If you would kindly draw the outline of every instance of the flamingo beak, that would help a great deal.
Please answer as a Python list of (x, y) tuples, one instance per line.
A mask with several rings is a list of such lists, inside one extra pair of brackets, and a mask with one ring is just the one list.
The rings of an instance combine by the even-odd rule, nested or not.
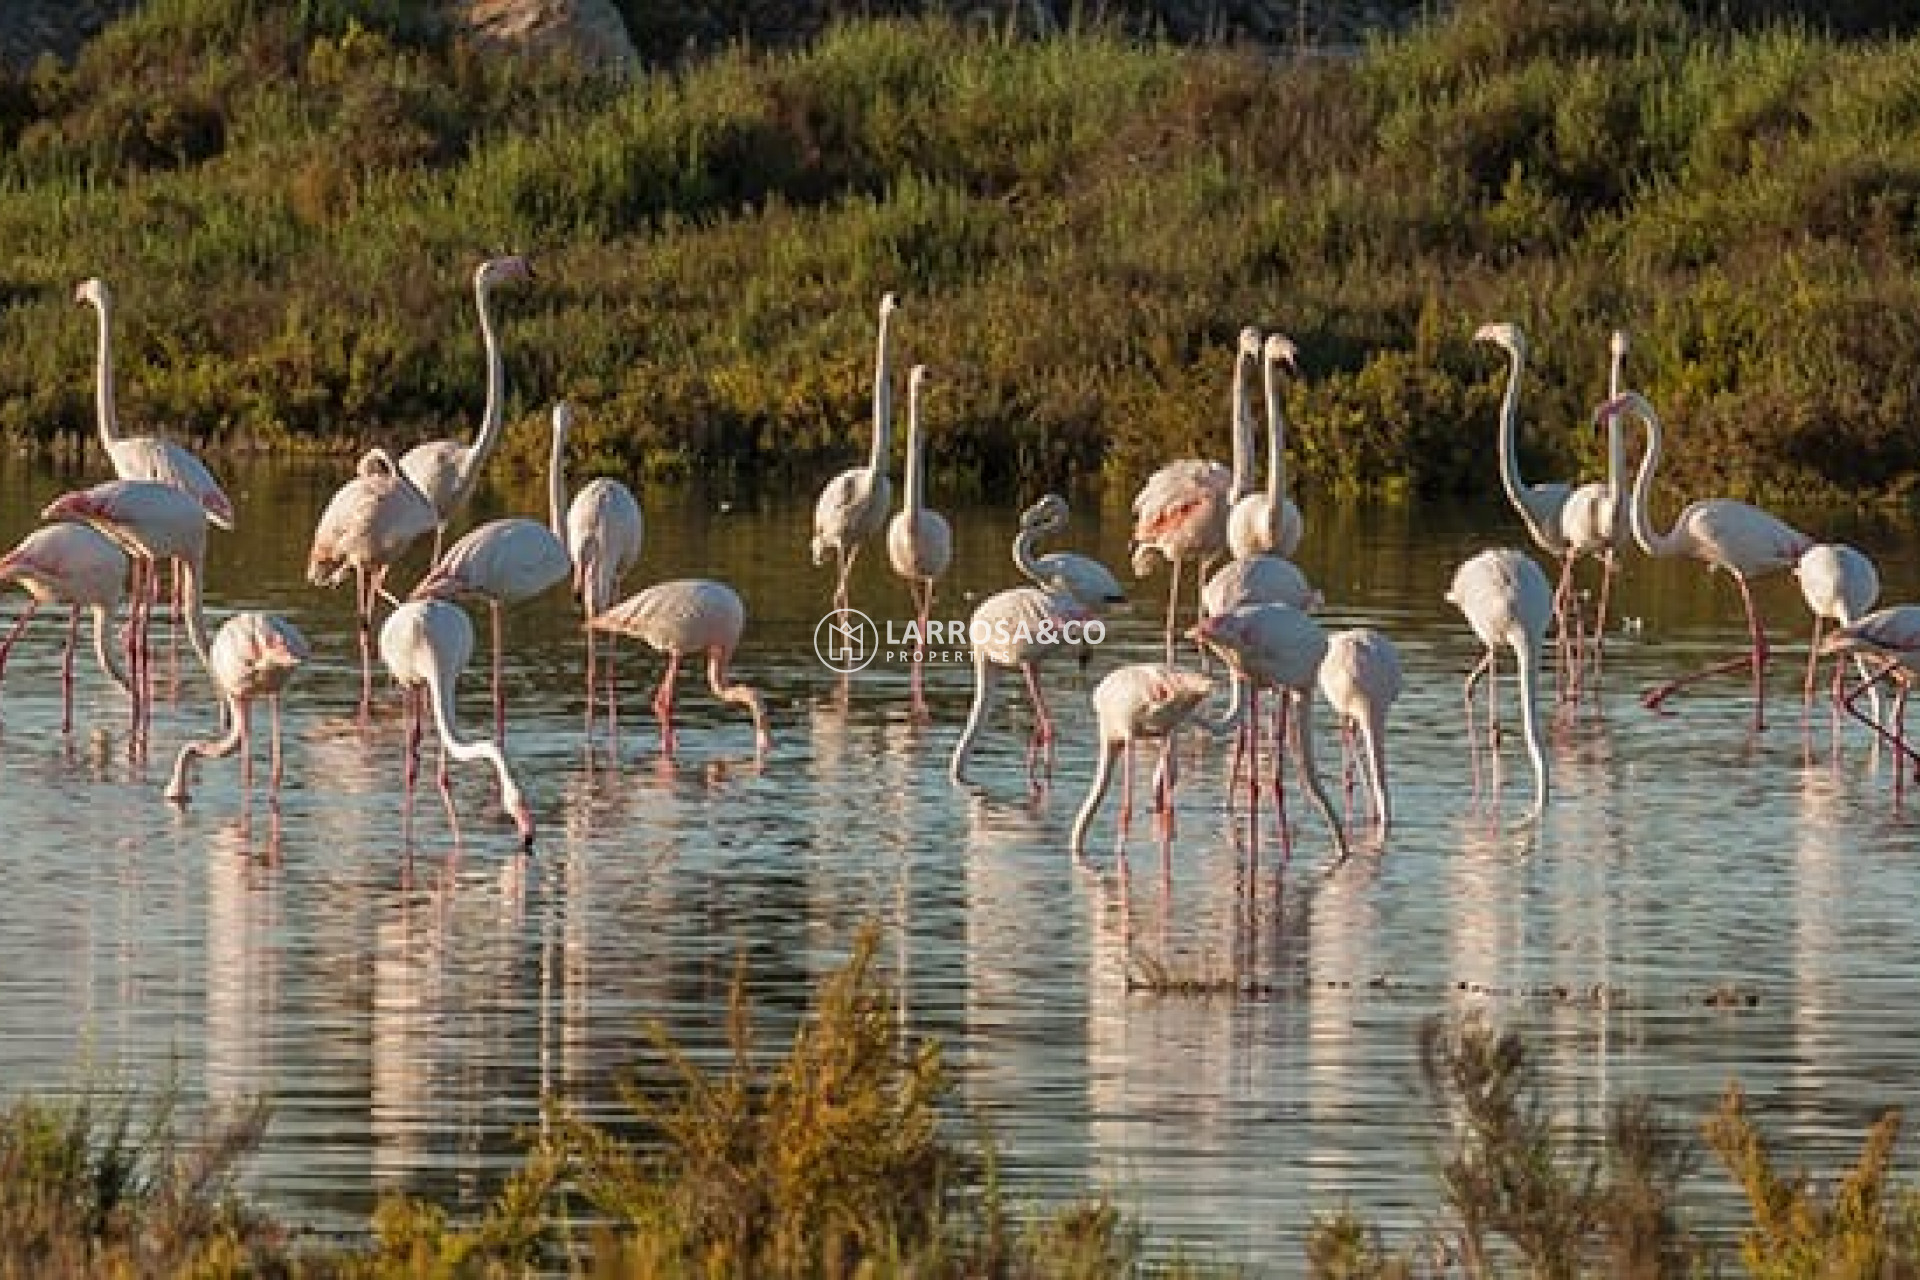
[(531, 815), (524, 802), (517, 802), (512, 809), (512, 815), (520, 836), (522, 851), (530, 853), (534, 850), (535, 829)]

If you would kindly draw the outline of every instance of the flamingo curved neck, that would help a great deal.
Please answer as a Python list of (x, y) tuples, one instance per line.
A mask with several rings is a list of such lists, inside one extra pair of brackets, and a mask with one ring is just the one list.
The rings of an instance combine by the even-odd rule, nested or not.
[(1253, 469), (1254, 429), (1251, 386), (1247, 373), (1249, 356), (1242, 350), (1236, 357), (1232, 394), (1232, 468), (1229, 503), (1237, 502), (1253, 491)]
[(503, 804), (512, 809), (520, 794), (503, 754), (491, 739), (464, 740), (460, 737), (453, 718), (451, 682), (434, 675), (428, 679), (429, 698), (441, 742), (448, 756), (457, 761), (468, 762), (478, 759), (487, 761), (495, 771), (500, 787)]
[(920, 398), (917, 389), (911, 389), (909, 395), (904, 509), (911, 515), (918, 515), (924, 504), (924, 444), (921, 427)]
[(890, 347), (891, 310), (885, 310), (880, 317), (877, 341), (872, 404), (873, 418), (869, 468), (874, 477), (884, 477), (890, 453), (890, 432), (892, 412)]
[(93, 633), (94, 649), (97, 662), (108, 677), (125, 692), (131, 694), (133, 689), (120, 654), (120, 645), (109, 642), (109, 631), (112, 625), (111, 612), (105, 604), (95, 604), (90, 607), (93, 617)]
[(1629, 523), (1634, 538), (1646, 554), (1653, 556), (1669, 554), (1671, 531), (1663, 535), (1653, 527), (1648, 508), (1653, 477), (1661, 456), (1662, 432), (1657, 418), (1643, 401), (1622, 411), (1634, 413), (1645, 429), (1646, 445), (1632, 489), (1629, 504)]
[(1268, 360), (1264, 371), (1267, 420), (1268, 469), (1266, 493), (1268, 501), (1268, 545), (1277, 551), (1280, 543), (1281, 511), (1285, 495), (1285, 446), (1286, 424), (1282, 397), (1277, 374), (1277, 361)]
[(549, 465), (549, 529), (562, 545), (566, 544), (566, 515), (568, 504), (568, 488), (565, 473), (565, 462), (567, 442), (567, 428), (557, 421), (553, 426)]
[(503, 427), (505, 383), (503, 359), (490, 308), (490, 291), (484, 274), (477, 274), (474, 285), (476, 305), (482, 334), (486, 365), (486, 399), (479, 429), (461, 467), (461, 488), (469, 486), (497, 444)]
[(94, 303), (97, 316), (96, 396), (97, 425), (103, 446), (110, 448), (121, 441), (117, 423), (117, 412), (111, 350), (111, 327), (108, 302), (103, 298), (95, 298)]
[(1097, 769), (1088, 794), (1076, 816), (1070, 836), (1070, 851), (1076, 855), (1084, 852), (1087, 834), (1095, 814), (1103, 802), (1110, 787), (1114, 764), (1123, 749), (1121, 741), (1102, 742)]
[(1535, 688), (1539, 646), (1530, 642), (1514, 645), (1517, 662), (1519, 692), (1523, 721), (1523, 732), (1534, 775), (1534, 793), (1532, 811), (1537, 817), (1545, 808), (1549, 786), (1549, 764), (1542, 744)]
[(968, 718), (956, 746), (950, 769), (950, 777), (954, 784), (967, 784), (966, 769), (974, 744), (992, 706), (996, 689), (998, 672), (994, 663), (982, 652), (976, 651), (974, 655), (975, 675), (975, 694)]
[(1516, 345), (1507, 347), (1510, 361), (1508, 384), (1503, 395), (1499, 428), (1500, 473), (1503, 486), (1511, 503), (1530, 521), (1532, 517), (1528, 504), (1528, 488), (1520, 474), (1517, 443), (1520, 388), (1523, 373), (1524, 359), (1521, 349)]
[(1013, 561), (1017, 568), (1028, 580), (1045, 589), (1052, 589), (1055, 583), (1038, 565), (1033, 549), (1033, 542), (1039, 537), (1054, 531), (1051, 527), (1045, 524), (1021, 527), (1014, 540), (1012, 550)]
[[(1607, 424), (1607, 459), (1606, 488), (1609, 506), (1606, 540), (1610, 546), (1619, 546), (1625, 539), (1627, 522), (1623, 506), (1627, 468), (1625, 449), (1625, 433), (1617, 414), (1609, 417)], [(1612, 348), (1609, 371), (1608, 396), (1610, 402), (1623, 392), (1624, 346), (1617, 344)]]

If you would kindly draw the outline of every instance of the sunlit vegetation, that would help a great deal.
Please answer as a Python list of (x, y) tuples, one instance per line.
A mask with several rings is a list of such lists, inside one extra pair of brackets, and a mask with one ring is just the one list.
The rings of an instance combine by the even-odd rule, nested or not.
[[(1153, 44), (1089, 23), (1047, 40), (939, 18), (845, 23), (794, 49), (731, 49), (619, 83), (564, 66), (479, 54), (404, 0), (153, 0), (94, 40), (70, 68), (47, 63), (0, 88), (0, 434), (43, 445), (78, 438), (90, 423), (91, 325), (68, 301), (74, 281), (97, 272), (117, 286), (123, 416), (228, 448), (344, 449), (477, 417), (483, 386), (466, 282), (474, 262), (504, 248), (532, 254), (541, 280), (499, 305), (518, 420), (565, 393), (581, 402), (580, 445), (603, 466), (815, 475), (861, 449), (874, 301), (898, 289), (902, 355), (952, 369), (930, 412), (943, 484), (1131, 477), (1176, 452), (1226, 456), (1228, 353), (1243, 323), (1284, 329), (1301, 344), (1303, 377), (1289, 392), (1298, 476), (1319, 490), (1463, 494), (1487, 490), (1500, 364), (1468, 339), (1486, 318), (1519, 319), (1535, 342), (1524, 407), (1529, 463), (1556, 476), (1599, 469), (1601, 434), (1584, 426), (1603, 389), (1608, 331), (1634, 332), (1628, 379), (1651, 393), (1670, 426), (1669, 472), (1680, 490), (1764, 497), (1904, 496), (1920, 470), (1920, 195), (1920, 41), (1840, 39), (1794, 23), (1722, 27), (1669, 0), (1579, 4), (1470, 0), (1437, 26), (1378, 40), (1351, 61)], [(516, 429), (509, 455), (531, 464), (544, 433)]]

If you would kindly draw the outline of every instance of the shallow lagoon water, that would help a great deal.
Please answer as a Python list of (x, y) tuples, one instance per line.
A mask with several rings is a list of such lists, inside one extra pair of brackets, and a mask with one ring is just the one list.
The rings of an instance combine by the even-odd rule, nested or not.
[[(1435, 1203), (1415, 1038), (1429, 1015), (1482, 1005), (1530, 1032), (1557, 1115), (1590, 1126), (1613, 1098), (1647, 1090), (1691, 1124), (1736, 1075), (1795, 1164), (1839, 1169), (1881, 1107), (1912, 1102), (1920, 1059), (1920, 822), (1862, 729), (1799, 703), (1807, 616), (1788, 578), (1758, 589), (1778, 644), (1768, 730), (1750, 733), (1744, 683), (1718, 680), (1649, 715), (1633, 691), (1741, 640), (1737, 596), (1698, 568), (1629, 558), (1617, 599), (1637, 628), (1612, 638), (1599, 708), (1553, 731), (1554, 802), (1538, 826), (1525, 822), (1526, 762), (1509, 734), (1495, 801), (1472, 792), (1459, 683), (1479, 649), (1441, 592), (1466, 554), (1523, 536), (1505, 509), (1312, 509), (1299, 562), (1328, 595), (1327, 625), (1380, 625), (1401, 646), (1409, 686), (1391, 721), (1396, 830), (1329, 872), (1325, 830), (1296, 802), (1295, 858), (1283, 870), (1269, 839), (1251, 878), (1244, 827), (1225, 814), (1226, 752), (1189, 745), (1174, 848), (1164, 865), (1142, 814), (1119, 879), (1109, 810), (1095, 827), (1093, 872), (1071, 866), (1065, 837), (1091, 771), (1091, 708), (1070, 661), (1046, 675), (1062, 734), (1051, 789), (1032, 795), (1024, 780), (1025, 711), (1014, 697), (982, 743), (977, 791), (951, 787), (945, 767), (972, 690), (964, 665), (929, 671), (932, 724), (908, 718), (905, 668), (881, 663), (841, 684), (811, 649), (832, 583), (806, 556), (809, 500), (647, 492), (647, 555), (629, 585), (696, 573), (732, 580), (751, 611), (737, 672), (768, 692), (776, 750), (756, 765), (748, 722), (688, 679), (678, 759), (661, 760), (645, 700), (660, 663), (625, 646), (620, 760), (583, 744), (578, 622), (560, 593), (509, 618), (510, 749), (542, 829), (534, 856), (519, 856), (483, 770), (457, 772), (458, 837), (430, 789), (419, 799), (411, 845), (399, 827), (400, 721), (390, 684), (372, 721), (360, 723), (350, 591), (321, 592), (302, 580), (308, 530), (346, 466), (237, 475), (241, 535), (214, 534), (208, 583), (214, 621), (243, 606), (284, 611), (319, 651), (287, 701), (288, 783), (279, 815), (243, 799), (232, 762), (207, 762), (184, 814), (159, 798), (175, 748), (213, 728), (209, 687), (185, 648), (156, 715), (151, 757), (127, 760), (121, 698), (83, 663), (75, 733), (59, 734), (58, 620), (35, 622), (0, 685), (0, 815), (8, 893), (0, 912), (0, 1075), (13, 1091), (174, 1082), (190, 1099), (265, 1096), (274, 1118), (245, 1185), (266, 1208), (325, 1231), (358, 1231), (379, 1192), (405, 1188), (477, 1212), (550, 1097), (605, 1115), (617, 1072), (643, 1056), (648, 1019), (705, 1055), (722, 1044), (728, 983), (742, 957), (776, 1045), (864, 921), (878, 920), (910, 1034), (944, 1042), (965, 1112), (990, 1126), (1015, 1195), (1043, 1204), (1105, 1188), (1168, 1245), (1276, 1275), (1297, 1271), (1310, 1216), (1349, 1202), (1404, 1239)], [(942, 617), (1012, 582), (1011, 505), (963, 511)], [(1891, 602), (1920, 588), (1920, 551), (1904, 532), (1801, 515), (1803, 528), (1846, 535), (1877, 557)], [(1091, 669), (1157, 655), (1164, 575), (1142, 584)], [(0, 476), (0, 538), (16, 539), (64, 479), (12, 461)], [(1066, 545), (1125, 563), (1124, 506), (1082, 503)], [(1157, 996), (1127, 986), (1143, 955), (1183, 975), (1238, 978), (1241, 995)], [(908, 601), (874, 549), (855, 578), (855, 606), (902, 620)], [(474, 516), (540, 510), (533, 487), (486, 491)], [(1735, 1222), (1733, 1191), (1709, 1163), (1708, 1225)], [(463, 682), (463, 723), (485, 728), (484, 666)], [(1319, 755), (1331, 774), (1338, 747), (1323, 712)]]

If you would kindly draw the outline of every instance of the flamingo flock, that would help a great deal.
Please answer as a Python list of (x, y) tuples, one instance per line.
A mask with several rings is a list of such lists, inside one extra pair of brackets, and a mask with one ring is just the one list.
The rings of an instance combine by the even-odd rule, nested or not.
[[(505, 353), (491, 307), (494, 288), (535, 278), (523, 256), (482, 261), (471, 278), (485, 358), (485, 407), (473, 438), (428, 440), (400, 454), (369, 447), (325, 506), (312, 536), (306, 578), (320, 588), (354, 579), (363, 725), (373, 723), (375, 654), (403, 695), (404, 820), (408, 831), (428, 719), (440, 748), (437, 780), (456, 832), (449, 763), (485, 763), (522, 848), (534, 846), (534, 812), (507, 752), (506, 614), (566, 583), (579, 602), (588, 742), (603, 704), (609, 751), (619, 751), (613, 641), (628, 636), (664, 656), (653, 704), (663, 753), (676, 751), (677, 678), (683, 661), (703, 662), (711, 696), (747, 713), (758, 758), (773, 750), (767, 699), (732, 671), (749, 617), (733, 585), (705, 576), (657, 582), (619, 598), (641, 559), (646, 522), (635, 494), (616, 477), (595, 476), (570, 495), (566, 459), (575, 406), (552, 406), (546, 512), (487, 520), (446, 544), (506, 431)], [(1329, 634), (1314, 616), (1327, 599), (1294, 561), (1307, 525), (1288, 485), (1285, 379), (1300, 377), (1299, 349), (1289, 337), (1246, 326), (1235, 342), (1229, 395), (1232, 465), (1186, 456), (1153, 472), (1134, 499), (1131, 558), (1136, 577), (1169, 569), (1162, 660), (1116, 665), (1090, 694), (1098, 736), (1095, 771), (1067, 842), (1080, 861), (1119, 766), (1122, 798), (1116, 833), (1122, 857), (1131, 821), (1135, 744), (1159, 746), (1151, 800), (1163, 849), (1171, 841), (1182, 735), (1236, 739), (1229, 811), (1244, 767), (1250, 832), (1268, 793), (1284, 857), (1292, 850), (1285, 774), (1290, 760), (1341, 861), (1357, 818), (1384, 843), (1392, 822), (1386, 726), (1409, 672), (1384, 628), (1364, 625)], [(1502, 320), (1474, 332), (1509, 358), (1494, 440), (1499, 479), (1529, 541), (1558, 563), (1555, 577), (1518, 547), (1492, 546), (1461, 562), (1446, 593), (1483, 651), (1463, 682), (1474, 792), (1482, 792), (1482, 752), (1498, 762), (1498, 671), (1510, 654), (1531, 786), (1526, 818), (1538, 821), (1551, 799), (1540, 673), (1552, 637), (1563, 706), (1598, 676), (1610, 593), (1622, 550), (1697, 561), (1731, 578), (1742, 599), (1749, 643), (1738, 653), (1645, 691), (1643, 705), (1664, 715), (1678, 693), (1713, 675), (1744, 670), (1751, 680), (1753, 729), (1764, 729), (1768, 639), (1749, 584), (1763, 575), (1792, 571), (1814, 619), (1803, 700), (1811, 705), (1821, 659), (1834, 659), (1832, 698), (1919, 767), (1899, 727), (1907, 687), (1920, 669), (1920, 606), (1879, 607), (1879, 574), (1857, 548), (1816, 540), (1751, 504), (1710, 497), (1689, 504), (1661, 531), (1649, 512), (1665, 431), (1652, 402), (1624, 384), (1625, 333), (1612, 335), (1606, 397), (1592, 417), (1608, 433), (1603, 481), (1529, 484), (1520, 472), (1520, 398), (1529, 349), (1520, 325)], [(0, 643), (0, 671), (39, 607), (67, 605), (62, 727), (70, 731), (80, 615), (91, 612), (96, 663), (130, 701), (130, 750), (145, 753), (153, 698), (151, 626), (163, 561), (175, 574), (171, 602), (214, 691), (220, 733), (181, 745), (163, 796), (186, 806), (199, 762), (239, 755), (243, 794), (252, 792), (252, 703), (265, 700), (271, 713), (267, 797), (276, 805), (283, 777), (280, 701), (314, 651), (291, 620), (263, 609), (233, 613), (209, 642), (204, 605), (208, 530), (240, 527), (235, 506), (207, 466), (178, 442), (123, 431), (115, 405), (110, 290), (96, 277), (75, 290), (97, 316), (95, 392), (100, 442), (115, 477), (52, 498), (38, 528), (0, 558), (0, 583), (20, 584), (30, 601)], [(990, 727), (1002, 678), (1017, 669), (1032, 707), (1026, 773), (1036, 791), (1050, 785), (1057, 733), (1041, 665), (1063, 651), (1089, 664), (1126, 590), (1095, 557), (1034, 544), (1068, 530), (1068, 503), (1049, 493), (1023, 511), (1011, 553), (1018, 580), (975, 604), (967, 631), (974, 695), (948, 764), (954, 785), (977, 786), (970, 766)], [(955, 527), (928, 503), (928, 391), (942, 380), (923, 362), (909, 368), (902, 506), (891, 509), (892, 347), (897, 294), (879, 300), (868, 461), (832, 478), (814, 504), (812, 560), (833, 565), (832, 614), (849, 617), (852, 570), (865, 543), (883, 532), (890, 566), (911, 595), (915, 643), (910, 713), (929, 721), (922, 671), (939, 582), (954, 562)], [(468, 738), (456, 721), (456, 688), (477, 647), (467, 600), (488, 606), (493, 732)], [(1341, 728), (1345, 814), (1337, 813), (1315, 761), (1312, 711), (1318, 694)], [(1601, 563), (1600, 606), (1590, 626), (1573, 579), (1580, 558)], [(427, 571), (402, 595), (387, 588), (390, 573), (432, 534)], [(1226, 709), (1208, 713), (1223, 680), (1182, 666), (1183, 640), (1225, 667)], [(1196, 583), (1193, 622), (1181, 624), (1181, 576), (1191, 563)], [(1628, 482), (1628, 426), (1639, 427), (1640, 459)], [(1489, 735), (1484, 747), (1474, 726), (1483, 682)], [(1264, 437), (1253, 405), (1256, 370), (1264, 396)], [(1891, 685), (1893, 714), (1881, 715), (1879, 691)]]

